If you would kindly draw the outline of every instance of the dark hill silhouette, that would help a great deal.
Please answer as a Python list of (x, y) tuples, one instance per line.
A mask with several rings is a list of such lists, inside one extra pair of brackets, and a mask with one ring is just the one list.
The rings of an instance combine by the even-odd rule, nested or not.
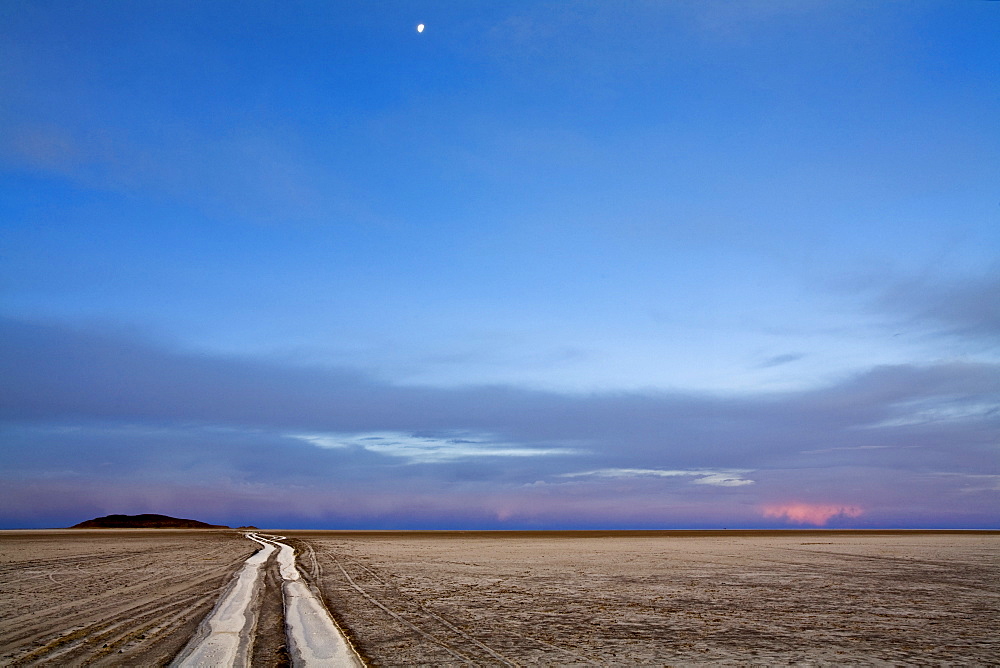
[(126, 515), (115, 514), (84, 521), (69, 528), (230, 528), (224, 525), (214, 525), (194, 520), (175, 518), (163, 515), (154, 514)]

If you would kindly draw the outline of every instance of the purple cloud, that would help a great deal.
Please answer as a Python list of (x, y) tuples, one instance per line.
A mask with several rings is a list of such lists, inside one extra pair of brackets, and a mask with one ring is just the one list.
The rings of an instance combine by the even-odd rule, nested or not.
[[(564, 394), (507, 387), (436, 388), (395, 386), (351, 371), (180, 352), (127, 336), (81, 331), (59, 326), (4, 320), (0, 329), (5, 345), (0, 353), (0, 415), (6, 447), (0, 452), (6, 479), (34, 499), (30, 489), (72, 489), (96, 503), (143, 479), (159, 494), (178, 499), (185, 488), (216, 489), (262, 509), (264, 497), (287, 499), (291, 515), (337, 517), (338, 504), (349, 498), (356, 522), (371, 524), (409, 516), (410, 526), (459, 506), (470, 509), (462, 522), (565, 524), (580, 520), (638, 524), (682, 521), (685, 515), (705, 521), (760, 523), (760, 509), (798, 498), (800, 503), (830, 505), (829, 498), (866, 508), (866, 515), (845, 519), (878, 522), (878, 507), (906, 506), (902, 500), (920, 494), (916, 506), (927, 507), (929, 489), (952, 500), (930, 505), (931, 511), (997, 493), (970, 476), (999, 475), (995, 458), (1000, 372), (996, 365), (960, 363), (879, 367), (817, 389), (741, 397), (657, 391), (595, 394)], [(831, 476), (849, 465), (890, 490), (835, 491), (861, 474)], [(995, 521), (995, 503), (963, 516)], [(18, 516), (26, 501), (13, 500), (0, 514)], [(383, 502), (362, 499), (376, 489)], [(415, 506), (407, 498), (426, 499)]]

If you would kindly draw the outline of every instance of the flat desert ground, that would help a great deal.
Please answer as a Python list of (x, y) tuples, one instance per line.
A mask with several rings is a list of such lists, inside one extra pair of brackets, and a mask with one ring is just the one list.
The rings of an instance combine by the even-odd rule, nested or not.
[[(300, 572), (315, 586), (359, 653), (372, 665), (541, 665), (846, 664), (885, 665), (1000, 664), (1000, 532), (852, 532), (830, 531), (739, 532), (278, 532), (296, 550)], [(236, 531), (202, 530), (0, 531), (0, 665), (155, 665), (168, 663), (182, 648), (246, 560), (259, 546)], [(252, 663), (268, 667), (286, 661), (279, 571), (273, 559), (265, 570)]]

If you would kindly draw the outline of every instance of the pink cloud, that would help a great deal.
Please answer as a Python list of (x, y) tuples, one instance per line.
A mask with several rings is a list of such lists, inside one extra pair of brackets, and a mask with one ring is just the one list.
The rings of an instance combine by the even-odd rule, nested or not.
[(863, 512), (862, 508), (855, 506), (800, 503), (787, 503), (767, 506), (763, 507), (763, 515), (767, 518), (784, 518), (791, 522), (799, 524), (810, 524), (823, 527), (832, 517), (845, 517), (854, 518), (860, 516)]

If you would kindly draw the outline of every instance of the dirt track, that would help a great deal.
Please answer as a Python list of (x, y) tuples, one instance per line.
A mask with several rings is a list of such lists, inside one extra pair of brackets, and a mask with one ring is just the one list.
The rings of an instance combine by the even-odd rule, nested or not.
[[(375, 665), (485, 665), (788, 664), (1000, 664), (1000, 534), (900, 534), (816, 533), (695, 535), (411, 534), (284, 532), (298, 549), (298, 569), (320, 586), (328, 604), (366, 658)], [(237, 532), (140, 530), (96, 532), (0, 532), (0, 665), (163, 665), (175, 656), (256, 545)], [(253, 665), (280, 665), (287, 660), (278, 586), (263, 601), (253, 652)], [(265, 571), (273, 586), (279, 582), (273, 560)]]

